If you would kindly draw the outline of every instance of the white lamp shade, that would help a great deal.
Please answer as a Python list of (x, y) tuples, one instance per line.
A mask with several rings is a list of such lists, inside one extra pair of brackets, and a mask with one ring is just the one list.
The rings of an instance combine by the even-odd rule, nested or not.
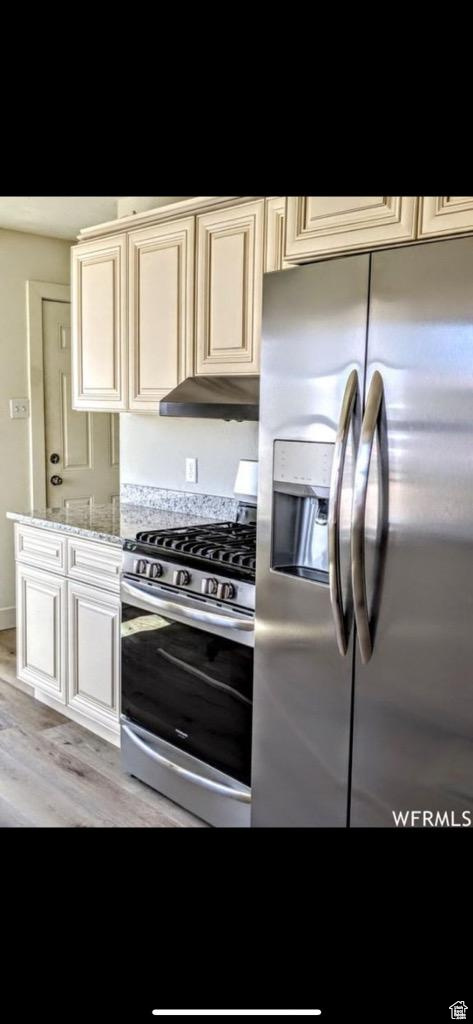
[(234, 494), (240, 497), (256, 503), (258, 490), (258, 461), (254, 460), (240, 460), (234, 486)]

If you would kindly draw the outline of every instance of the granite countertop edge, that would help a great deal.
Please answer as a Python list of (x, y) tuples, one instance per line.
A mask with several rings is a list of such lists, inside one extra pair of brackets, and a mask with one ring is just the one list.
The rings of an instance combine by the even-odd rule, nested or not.
[[(180, 512), (162, 508), (120, 503), (119, 506), (98, 506), (93, 510), (92, 517), (97, 519), (93, 525), (84, 522), (90, 512), (75, 512), (65, 513), (58, 510), (35, 510), (31, 513), (7, 511), (6, 517), (21, 524), (59, 532), (121, 547), (126, 540), (135, 539), (137, 532), (148, 529), (168, 529), (208, 523), (212, 519), (208, 515), (200, 516), (187, 512)], [(63, 521), (67, 515), (72, 521)], [(74, 521), (82, 518), (82, 522)]]
[(117, 546), (121, 546), (125, 538), (118, 534), (104, 533), (98, 530), (90, 528), (76, 526), (72, 524), (58, 522), (60, 521), (43, 518), (38, 515), (25, 513), (7, 512), (6, 517), (11, 520), (18, 522), (22, 524), (69, 534), (69, 535), (82, 536), (111, 544)]

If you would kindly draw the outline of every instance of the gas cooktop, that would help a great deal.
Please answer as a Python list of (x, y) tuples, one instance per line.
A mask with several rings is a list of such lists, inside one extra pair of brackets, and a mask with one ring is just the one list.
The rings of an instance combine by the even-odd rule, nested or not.
[(256, 559), (256, 509), (241, 502), (238, 507), (236, 521), (212, 522), (204, 525), (140, 531), (134, 541), (128, 540), (124, 543), (123, 576), (138, 582), (147, 589), (155, 588), (178, 592), (199, 601), (229, 604), (250, 610), (254, 609), (255, 598), (254, 591)]
[(223, 522), (198, 526), (155, 531), (143, 531), (137, 534), (136, 540), (138, 544), (152, 545), (155, 554), (161, 552), (168, 557), (172, 554), (184, 555), (186, 560), (190, 565), (205, 562), (218, 563), (223, 568), (227, 566), (242, 570), (242, 575), (254, 579), (256, 559), (256, 526), (234, 522)]

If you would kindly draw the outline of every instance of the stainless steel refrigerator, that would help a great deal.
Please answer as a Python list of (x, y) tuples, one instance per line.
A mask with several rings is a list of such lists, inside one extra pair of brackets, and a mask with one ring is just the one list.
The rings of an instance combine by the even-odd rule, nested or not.
[[(397, 820), (410, 824), (466, 825), (473, 812), (473, 238), (461, 238), (330, 260), (266, 275), (264, 290), (260, 412), (260, 489), (258, 510), (252, 790), (253, 826), (394, 826)], [(432, 820), (411, 816), (412, 811), (432, 813)]]

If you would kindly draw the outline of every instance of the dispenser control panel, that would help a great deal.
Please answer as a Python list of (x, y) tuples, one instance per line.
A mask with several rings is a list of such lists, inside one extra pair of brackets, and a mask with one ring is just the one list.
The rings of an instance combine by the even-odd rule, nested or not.
[(294, 441), (274, 441), (274, 481), (289, 484), (308, 485), (329, 488), (331, 475), (334, 448), (334, 444), (330, 443)]

